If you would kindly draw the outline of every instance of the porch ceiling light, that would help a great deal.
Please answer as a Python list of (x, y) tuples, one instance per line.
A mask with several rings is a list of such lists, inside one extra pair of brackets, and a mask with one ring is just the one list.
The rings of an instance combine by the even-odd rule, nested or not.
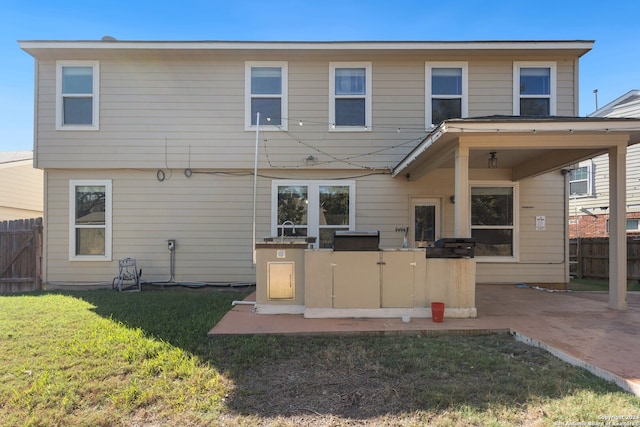
[(496, 152), (494, 151), (489, 153), (491, 154), (490, 155), (488, 159), (488, 167), (489, 169), (493, 169), (497, 168), (497, 161)]

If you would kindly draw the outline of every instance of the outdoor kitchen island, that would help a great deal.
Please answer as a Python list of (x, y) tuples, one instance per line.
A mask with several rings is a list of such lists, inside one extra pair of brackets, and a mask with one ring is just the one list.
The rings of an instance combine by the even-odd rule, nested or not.
[(431, 318), (431, 302), (441, 302), (445, 304), (445, 317), (477, 317), (475, 302), (475, 261), (474, 257), (430, 257), (425, 248), (409, 249), (404, 248), (351, 250), (347, 247), (339, 248), (337, 241), (333, 249), (308, 249), (304, 243), (257, 243), (256, 313), (263, 314), (287, 313), (292, 314), (302, 314), (308, 318)]

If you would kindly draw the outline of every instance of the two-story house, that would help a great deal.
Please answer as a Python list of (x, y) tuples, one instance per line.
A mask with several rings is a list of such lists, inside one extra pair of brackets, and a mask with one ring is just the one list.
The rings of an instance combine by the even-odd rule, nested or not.
[[(593, 41), (371, 42), (175, 42), (119, 41), (107, 36), (102, 41), (19, 41), (20, 47), (35, 58), (35, 165), (45, 173), (45, 241), (43, 275), (48, 285), (110, 282), (118, 269), (117, 259), (135, 257), (147, 281), (255, 282), (254, 247), (265, 236), (295, 235), (316, 237), (314, 248), (331, 248), (336, 230), (379, 230), (381, 247), (418, 246), (427, 246), (442, 237), (473, 237), (476, 241), (477, 283), (566, 283), (568, 279), (567, 178), (560, 170), (597, 154), (608, 153), (612, 163), (611, 186), (622, 201), (626, 146), (638, 142), (640, 135), (621, 120), (578, 118), (579, 58), (592, 48)], [(625, 249), (613, 238), (615, 266), (612, 270), (612, 306), (624, 307), (622, 262), (615, 256)], [(624, 218), (624, 202), (613, 198), (613, 230)]]
[[(570, 201), (570, 211), (569, 224), (570, 238), (609, 237), (609, 194), (608, 183), (609, 169), (607, 156), (601, 155), (581, 162), (574, 167), (571, 172), (569, 193)], [(636, 236), (640, 234), (640, 169), (638, 165), (640, 161), (640, 146), (636, 145), (628, 148), (626, 186), (627, 195), (626, 208), (626, 226), (627, 234)], [(631, 90), (590, 114), (589, 117), (640, 118), (640, 90)]]

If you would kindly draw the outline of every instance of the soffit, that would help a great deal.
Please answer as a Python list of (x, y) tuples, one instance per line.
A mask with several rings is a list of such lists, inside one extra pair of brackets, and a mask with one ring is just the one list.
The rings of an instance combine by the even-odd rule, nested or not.
[(607, 152), (611, 147), (637, 144), (640, 140), (640, 119), (607, 119), (561, 118), (531, 119), (521, 118), (488, 118), (484, 119), (459, 119), (446, 121), (424, 138), (409, 155), (393, 168), (393, 176), (403, 176), (411, 180), (416, 180), (433, 170), (441, 168), (454, 168), (456, 151), (461, 147), (469, 150), (469, 169), (487, 169), (490, 152), (495, 152), (498, 159), (498, 168), (511, 170), (512, 179), (516, 180), (567, 167), (578, 162)]

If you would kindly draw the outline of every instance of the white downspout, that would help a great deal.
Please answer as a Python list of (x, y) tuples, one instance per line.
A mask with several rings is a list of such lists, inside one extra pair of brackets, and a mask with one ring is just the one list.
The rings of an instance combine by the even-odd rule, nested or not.
[(254, 168), (253, 191), (253, 207), (252, 230), (252, 264), (254, 268), (257, 262), (256, 249), (256, 230), (257, 188), (257, 176), (258, 160), (259, 138), (259, 132), (260, 114), (258, 111), (256, 114), (256, 128), (255, 147)]

